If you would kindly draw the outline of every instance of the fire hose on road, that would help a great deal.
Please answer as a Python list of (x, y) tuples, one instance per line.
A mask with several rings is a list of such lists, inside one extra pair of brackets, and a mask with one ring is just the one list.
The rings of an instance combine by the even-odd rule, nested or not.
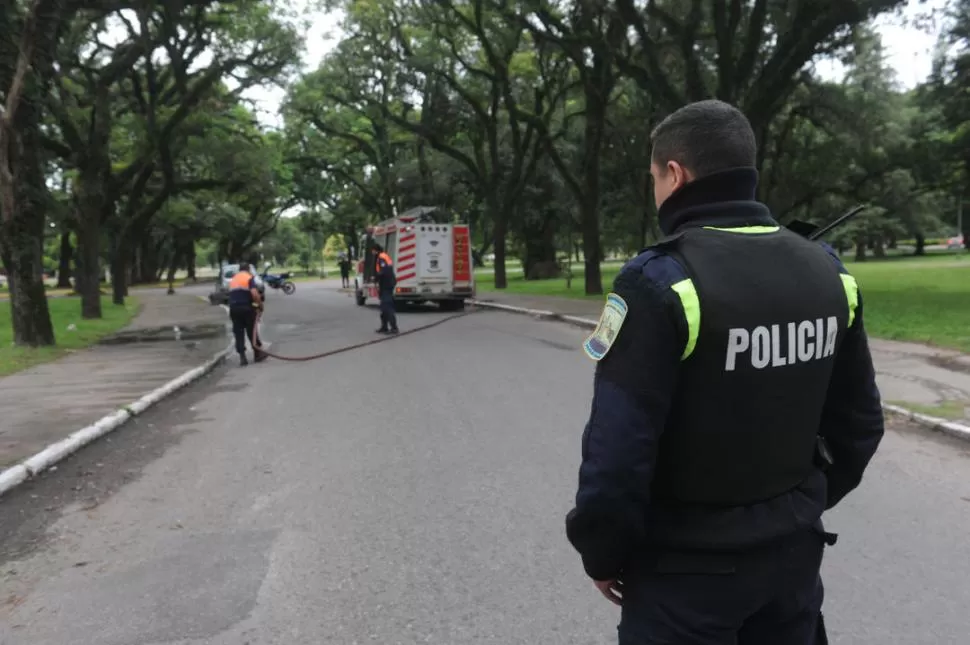
[[(295, 357), (284, 356), (267, 351), (260, 347), (259, 352), (268, 357), (287, 362), (306, 362), (385, 342), (395, 338), (405, 336), (436, 327), (450, 321), (470, 315), (474, 311), (466, 311), (439, 319), (432, 322), (391, 335), (382, 336), (374, 339), (311, 355)], [(259, 328), (263, 313), (260, 308), (257, 312), (256, 320), (253, 329), (253, 337), (249, 338), (254, 348), (259, 347), (256, 342), (259, 337)]]

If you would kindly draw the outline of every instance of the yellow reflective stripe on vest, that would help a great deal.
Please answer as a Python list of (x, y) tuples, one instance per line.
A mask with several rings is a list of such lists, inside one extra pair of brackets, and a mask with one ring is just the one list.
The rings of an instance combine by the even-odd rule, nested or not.
[(706, 226), (705, 229), (715, 230), (727, 232), (746, 234), (758, 234), (771, 233), (780, 230), (780, 226), (749, 226), (745, 227), (723, 228), (710, 226)]
[(692, 280), (688, 278), (672, 285), (671, 289), (679, 295), (688, 327), (688, 337), (681, 358), (683, 361), (690, 356), (694, 349), (698, 340), (700, 321), (700, 307), (698, 295)]
[(846, 294), (849, 308), (848, 317), (848, 326), (851, 327), (853, 323), (859, 301), (859, 294), (857, 281), (853, 276), (844, 273), (840, 273), (840, 277), (842, 281)]

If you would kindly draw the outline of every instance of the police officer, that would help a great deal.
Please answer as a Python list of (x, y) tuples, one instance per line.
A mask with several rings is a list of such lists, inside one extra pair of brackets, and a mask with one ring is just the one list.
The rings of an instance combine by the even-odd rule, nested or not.
[(822, 529), (821, 515), (857, 486), (884, 433), (883, 418), (856, 284), (832, 251), (780, 227), (764, 204), (757, 202), (756, 141), (749, 122), (736, 108), (715, 100), (685, 106), (665, 119), (653, 132), (651, 173), (664, 239), (628, 263), (615, 280), (598, 326), (583, 347), (596, 364), (592, 410), (584, 432), (576, 507), (566, 517), (567, 534), (600, 592), (622, 607), (619, 628), (620, 645), (803, 645), (826, 642), (821, 613), (823, 590), (819, 574), (824, 546), (836, 538)]
[(396, 277), (393, 266), (393, 261), (380, 244), (375, 243), (372, 248), (375, 259), (376, 278), (378, 283), (381, 319), (381, 326), (376, 333), (388, 333), (395, 334), (399, 333), (393, 296), (396, 283)]
[(247, 338), (253, 345), (254, 359), (257, 363), (265, 360), (266, 356), (261, 350), (262, 343), (256, 336), (255, 328), (257, 312), (262, 306), (262, 300), (248, 263), (242, 262), (239, 271), (232, 278), (229, 285), (229, 311), (232, 324), (236, 350), (240, 357), (240, 366), (248, 365), (246, 353), (246, 346)]

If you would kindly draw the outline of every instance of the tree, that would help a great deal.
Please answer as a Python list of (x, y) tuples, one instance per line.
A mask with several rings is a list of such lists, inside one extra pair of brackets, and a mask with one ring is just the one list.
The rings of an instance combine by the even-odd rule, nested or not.
[[(498, 3), (475, 0), (465, 3), (437, 0), (431, 3), (351, 4), (351, 23), (355, 38), (365, 43), (366, 51), (384, 63), (393, 62), (405, 79), (402, 85), (405, 93), (422, 97), (420, 110), (405, 99), (394, 105), (380, 103), (365, 95), (353, 97), (380, 109), (385, 118), (423, 138), (433, 148), (462, 165), (474, 179), (476, 191), (493, 229), (496, 288), (507, 287), (505, 260), (510, 217), (528, 181), (532, 178), (543, 148), (536, 121), (548, 124), (565, 91), (564, 76), (569, 68), (547, 48), (533, 42), (522, 25), (512, 24)], [(452, 140), (443, 133), (455, 131), (458, 136)]]
[(655, 95), (661, 107), (669, 113), (685, 103), (711, 98), (717, 98), (739, 106), (750, 120), (761, 145), (763, 160), (768, 128), (798, 87), (812, 77), (806, 68), (817, 56), (838, 54), (851, 43), (853, 29), (876, 15), (902, 7), (906, 0), (821, 0), (814, 2), (755, 0), (749, 3), (738, 0), (648, 0), (640, 5), (634, 0), (617, 0), (616, 6), (624, 21), (637, 36), (619, 64), (643, 89)]
[[(296, 57), (295, 34), (269, 16), (266, 5), (258, 0), (220, 4), (209, 0), (173, 1), (137, 11), (137, 25), (123, 13), (115, 15), (126, 28), (127, 40), (115, 48), (104, 42), (104, 21), (88, 19), (77, 26), (56, 101), (51, 102), (63, 140), (51, 142), (77, 174), (74, 188), (78, 237), (78, 279), (84, 317), (100, 317), (100, 238), (106, 230), (111, 237), (111, 267), (114, 303), (122, 303), (127, 290), (129, 265), (135, 233), (144, 229), (170, 196), (204, 186), (181, 183), (176, 162), (178, 150), (193, 129), (186, 126), (195, 111), (208, 100), (219, 100), (221, 79), (231, 74), (238, 87), (229, 96), (283, 73)], [(122, 119), (129, 133), (137, 133), (138, 138), (113, 139), (114, 123)], [(82, 57), (80, 43), (90, 39), (99, 45)], [(204, 53), (212, 55), (212, 62), (200, 68), (196, 64)], [(154, 62), (157, 54), (169, 58), (165, 67)]]
[(0, 257), (8, 271), (11, 314), (15, 344), (29, 346), (50, 345), (55, 343), (42, 276), (42, 251), (44, 232), (44, 206), (49, 197), (43, 175), (43, 162), (39, 155), (41, 131), (41, 104), (54, 73), (53, 53), (67, 10), (63, 0), (33, 0), (22, 15), (18, 11), (18, 3), (7, 3), (0, 7), (0, 90), (4, 91), (0, 117)]

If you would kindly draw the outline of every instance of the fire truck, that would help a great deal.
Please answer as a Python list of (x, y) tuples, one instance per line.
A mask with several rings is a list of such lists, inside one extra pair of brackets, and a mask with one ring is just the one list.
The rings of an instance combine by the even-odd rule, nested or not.
[(396, 303), (436, 301), (444, 310), (457, 310), (463, 308), (465, 299), (474, 297), (475, 291), (470, 232), (468, 224), (439, 223), (432, 215), (439, 210), (435, 207), (417, 207), (391, 219), (379, 223), (368, 229), (360, 244), (361, 258), (358, 262), (355, 281), (356, 301), (359, 306), (364, 306), (368, 298), (379, 299), (376, 278), (376, 262), (371, 250), (374, 243), (380, 244), (393, 261), (397, 280), (394, 297)]

